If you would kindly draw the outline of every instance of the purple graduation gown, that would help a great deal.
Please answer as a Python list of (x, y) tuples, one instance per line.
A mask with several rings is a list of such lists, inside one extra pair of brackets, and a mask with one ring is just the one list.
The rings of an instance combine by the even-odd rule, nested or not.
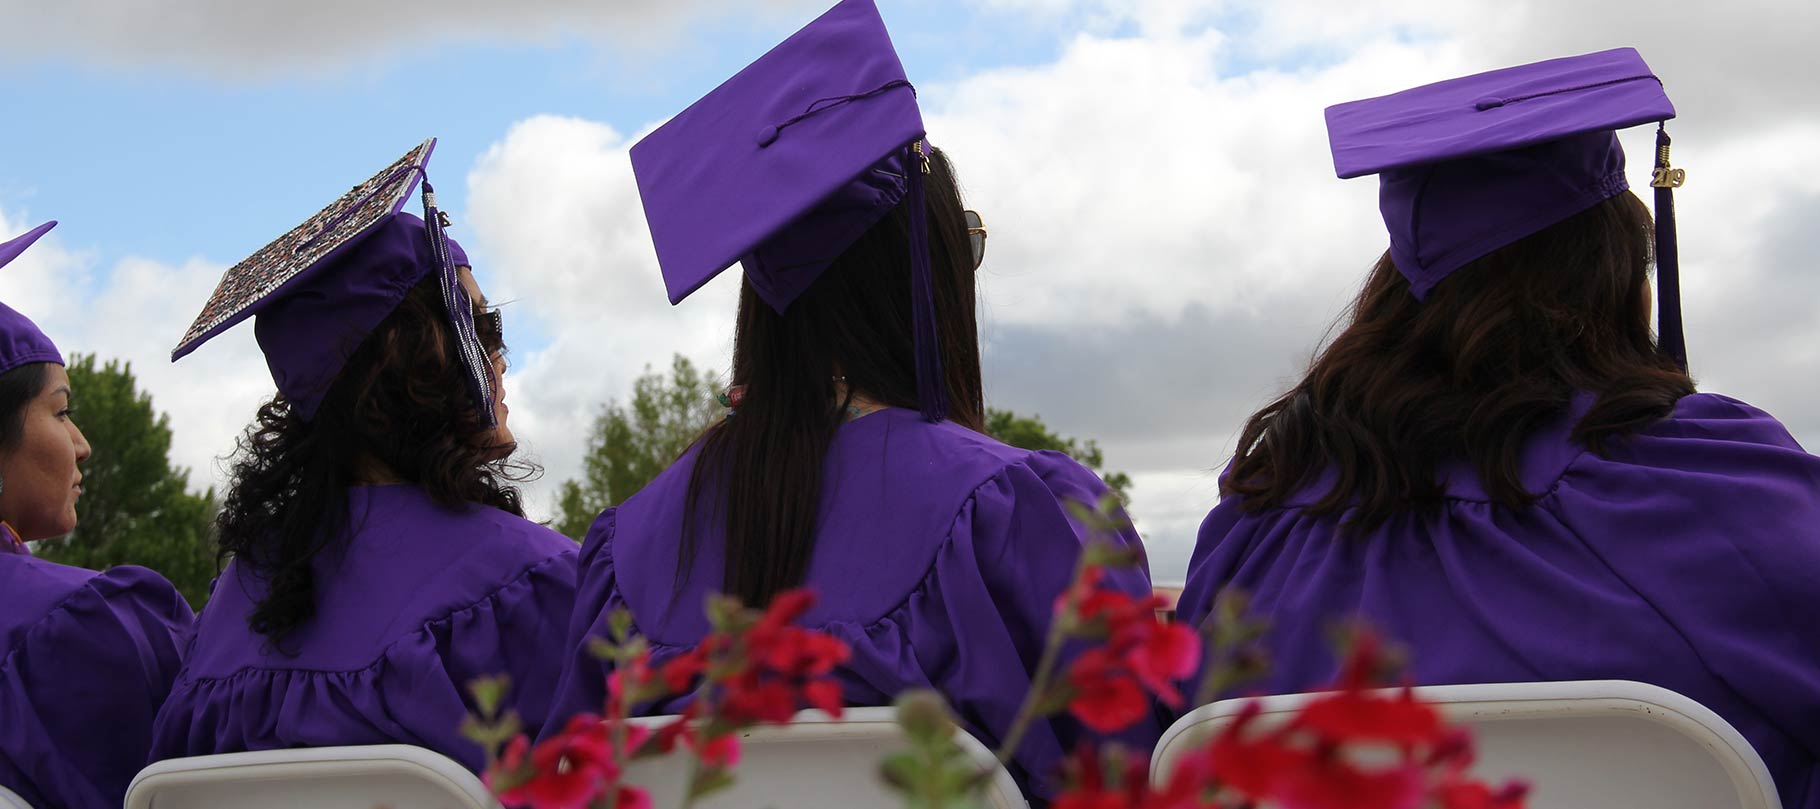
[(152, 759), (291, 747), (401, 743), (431, 748), (477, 771), (484, 766), (482, 749), (462, 737), (458, 727), (474, 705), (466, 687), (474, 678), (502, 673), (512, 677), (508, 706), (518, 710), (533, 734), (543, 722), (562, 655), (558, 650), (574, 597), (576, 543), (548, 528), (490, 507), (473, 506), (459, 512), (441, 508), (414, 484), (350, 488), (349, 511), (353, 532), (342, 553), (326, 552), (314, 560), (316, 616), (284, 639), (281, 651), (250, 629), (247, 620), (263, 583), (231, 564), (219, 579), (172, 693), (156, 721)]
[(1449, 497), (1438, 514), (1398, 516), (1374, 530), (1346, 538), (1336, 533), (1337, 517), (1310, 517), (1295, 506), (1314, 503), (1327, 489), (1324, 481), (1293, 499), (1289, 507), (1248, 514), (1230, 497), (1213, 510), (1202, 526), (1181, 604), (1183, 618), (1199, 622), (1222, 587), (1236, 587), (1254, 594), (1256, 610), (1273, 624), (1267, 641), (1274, 668), (1261, 687), (1267, 694), (1306, 690), (1330, 681), (1336, 669), (1322, 629), (1337, 619), (1358, 615), (1410, 649), (1417, 684), (1624, 679), (1657, 684), (1699, 701), (1732, 723), (1761, 753), (1788, 807), (1820, 807), (1820, 459), (1805, 452), (1776, 419), (1746, 404), (1714, 394), (1695, 394), (1680, 401), (1673, 415), (1595, 455), (1568, 440), (1569, 429), (1592, 401), (1582, 395), (1567, 417), (1537, 432), (1523, 453), (1523, 483), (1541, 497), (1531, 506), (1514, 509), (1492, 504), (1469, 467), (1444, 469)]
[(34, 558), (23, 546), (10, 543), (10, 530), (0, 526), (0, 584), (0, 783), (36, 807), (119, 808), (132, 777), (144, 766), (152, 735), (153, 718), (171, 688), (181, 662), (181, 651), (194, 619), (191, 609), (174, 587), (158, 574), (141, 567), (119, 566), (100, 573)]
[[(1094, 474), (1063, 454), (1015, 449), (951, 422), (926, 423), (915, 410), (888, 409), (843, 424), (827, 453), (816, 543), (805, 583), (819, 598), (802, 623), (837, 636), (852, 647), (852, 659), (837, 673), (849, 705), (888, 706), (902, 690), (926, 687), (944, 694), (965, 726), (990, 747), (997, 745), (1029, 688), (1057, 597), (1069, 581), (1088, 532), (1069, 517), (1064, 501), (1098, 502), (1109, 490)], [(710, 523), (691, 575), (681, 592), (672, 597), (686, 493), (696, 453), (692, 449), (641, 492), (597, 518), (583, 546), (579, 593), (555, 710), (562, 715), (603, 709), (605, 665), (585, 650), (584, 637), (604, 634), (608, 612), (628, 607), (659, 663), (694, 646), (708, 632), (702, 604), (722, 580), (723, 544), (718, 523)], [(1012, 769), (1026, 783), (1031, 773), (1047, 775), (1085, 729), (1066, 718), (1033, 726)], [(1150, 594), (1149, 572), (1141, 566), (1109, 574), (1108, 585), (1135, 595)], [(1140, 745), (1154, 744), (1161, 724), (1148, 721), (1131, 736)], [(1141, 540), (1129, 529), (1108, 540), (1141, 550)], [(674, 713), (681, 699), (648, 706), (652, 714)]]

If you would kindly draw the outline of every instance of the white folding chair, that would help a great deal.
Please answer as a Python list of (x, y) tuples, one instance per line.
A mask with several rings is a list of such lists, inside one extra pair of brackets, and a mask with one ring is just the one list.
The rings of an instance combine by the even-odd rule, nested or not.
[(0, 786), (0, 809), (33, 809), (33, 807), (17, 794), (4, 786)]
[(232, 807), (295, 807), (307, 809), (497, 809), (498, 805), (478, 778), (455, 761), (427, 749), (405, 745), (375, 745), (273, 750), (170, 759), (148, 766), (133, 779), (126, 796), (125, 809), (228, 809)]
[[(1605, 809), (1781, 809), (1777, 791), (1761, 758), (1736, 729), (1708, 708), (1675, 692), (1641, 682), (1605, 681), (1452, 685), (1415, 688), (1417, 695), (1436, 706), (1450, 722), (1471, 728), (1479, 750), (1474, 772), (1494, 782), (1517, 776), (1533, 784), (1528, 805), (1534, 809), (1599, 807)], [(1234, 699), (1203, 706), (1183, 716), (1165, 732), (1152, 759), (1152, 778), (1166, 779), (1182, 756), (1229, 725), (1247, 700)], [(1284, 721), (1314, 695), (1298, 694), (1262, 698), (1261, 724)]]
[[(846, 710), (840, 721), (814, 710), (799, 712), (790, 725), (753, 728), (741, 736), (741, 755), (733, 786), (696, 803), (702, 809), (751, 809), (755, 807), (870, 807), (900, 809), (903, 799), (887, 789), (878, 772), (885, 755), (907, 748), (907, 742), (895, 721), (893, 708), (856, 708)], [(626, 775), (626, 782), (650, 790), (655, 807), (680, 807), (686, 786), (688, 760), (682, 753), (635, 762)], [(995, 809), (1024, 809), (1027, 805), (1011, 776), (979, 741), (961, 730), (955, 739), (976, 765), (997, 770), (986, 797), (986, 805)], [(634, 721), (652, 727), (668, 723), (674, 717), (645, 717)]]

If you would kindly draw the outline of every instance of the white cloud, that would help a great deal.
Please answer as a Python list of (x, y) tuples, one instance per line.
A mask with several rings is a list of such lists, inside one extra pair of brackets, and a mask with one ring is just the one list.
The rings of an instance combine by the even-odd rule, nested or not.
[[(1623, 44), (1636, 44), (1666, 81), (1678, 107), (1676, 156), (1691, 180), (1678, 196), (1691, 355), (1704, 386), (1747, 399), (1781, 416), (1810, 447), (1820, 445), (1820, 316), (1820, 249), (1808, 234), (1820, 211), (1820, 179), (1803, 162), (1820, 135), (1820, 97), (1800, 88), (1820, 65), (1804, 44), (1820, 6), (1763, 2), (1666, 13), (1660, 3), (1550, 0), (1501, 4), (1406, 0), (1393, 3), (995, 0), (997, 16), (1066, 32), (1057, 57), (1043, 64), (996, 68), (919, 88), (934, 142), (952, 153), (970, 203), (984, 213), (993, 234), (984, 283), (987, 389), (994, 405), (1040, 414), (1061, 432), (1101, 440), (1110, 467), (1135, 473), (1134, 513), (1151, 543), (1158, 578), (1178, 579), (1241, 420), (1290, 382), (1383, 245), (1373, 182), (1333, 179), (1320, 110), (1326, 105), (1476, 70)], [(554, 483), (577, 474), (588, 424), (602, 401), (625, 397), (644, 366), (663, 368), (675, 351), (722, 370), (730, 348), (737, 269), (677, 307), (667, 305), (625, 151), (639, 137), (593, 121), (543, 116), (520, 121), (471, 167), (466, 213), (488, 297), (507, 302), (508, 338), (522, 346), (507, 383), (515, 431), (550, 473), (531, 489), (533, 512), (549, 516)], [(106, 270), (53, 236), (0, 277), (0, 297), (42, 320), (65, 348), (130, 358), (177, 428), (179, 461), (200, 468), (227, 449), (270, 384), (247, 329), (232, 331), (174, 369), (163, 358), (218, 276), (220, 267), (125, 260)], [(195, 64), (272, 66), (394, 45), (394, 30), (329, 31), (354, 5), (295, 8), (298, 48), (249, 35), (237, 43), (197, 44), (253, 25), (205, 1), (190, 0), (157, 26), (182, 28), (186, 14), (226, 14), (172, 40), (123, 50), (119, 60), (186, 61), (176, 51), (202, 47)], [(580, 7), (552, 0), (520, 9), (462, 1), (417, 33), (514, 39), (660, 14), (705, 14), (706, 0), (673, 12), (625, 3)], [(72, 34), (35, 20), (16, 39), (68, 47)], [(108, 18), (79, 47), (105, 50), (128, 24)], [(90, 1), (32, 12), (79, 20)], [(1648, 154), (1648, 132), (1625, 135), (1632, 156)], [(361, 13), (388, 15), (423, 11), (415, 1)], [(0, 218), (15, 233), (28, 223)]]
[(625, 150), (634, 142), (603, 123), (542, 115), (519, 123), (481, 156), (469, 176), (470, 221), (477, 236), (476, 244), (496, 261), (477, 274), (490, 299), (506, 302), (508, 343), (517, 324), (529, 321), (550, 341), (537, 351), (515, 353), (507, 384), (513, 430), (527, 451), (547, 466), (545, 480), (528, 488), (530, 505), (537, 516), (552, 516), (555, 484), (579, 474), (582, 446), (594, 413), (610, 398), (624, 398), (645, 365), (664, 370), (676, 351), (714, 368), (724, 368), (730, 346), (737, 271), (714, 281), (679, 307), (669, 307)]
[[(225, 483), (216, 459), (232, 453), (236, 439), (262, 400), (270, 396), (272, 384), (249, 328), (233, 329), (216, 338), (178, 365), (170, 363), (170, 350), (214, 288), (225, 268), (198, 260), (172, 265), (130, 257), (99, 271), (92, 256), (67, 246), (59, 231), (53, 231), (0, 273), (0, 299), (34, 319), (65, 355), (93, 352), (104, 361), (114, 359), (129, 362), (142, 390), (151, 391), (156, 408), (170, 415), (173, 434), (173, 461), (192, 470), (191, 484), (198, 488)], [(0, 215), (0, 234), (24, 230), (22, 217)], [(77, 423), (81, 422), (79, 389)]]
[[(1072, 33), (1053, 63), (993, 69), (919, 89), (934, 143), (951, 152), (970, 204), (984, 213), (993, 234), (984, 283), (988, 392), (995, 405), (1041, 414), (1063, 432), (1102, 440), (1110, 467), (1136, 473), (1133, 513), (1151, 542), (1158, 578), (1180, 578), (1201, 516), (1214, 503), (1214, 478), (1244, 417), (1290, 382), (1384, 245), (1372, 181), (1333, 179), (1321, 110), (1328, 104), (1521, 61), (1635, 43), (1666, 78), (1679, 107), (1677, 158), (1692, 178), (1679, 199), (1690, 342), (1697, 370), (1708, 382), (1783, 415), (1811, 445), (1820, 439), (1820, 386), (1803, 382), (1820, 376), (1820, 282), (1808, 280), (1820, 248), (1789, 249), (1820, 210), (1820, 176), (1793, 168), (1820, 134), (1820, 105), (1806, 100), (1742, 110), (1741, 102), (1816, 72), (1788, 25), (1762, 34), (1765, 62), (1738, 59), (1729, 49), (1745, 41), (1730, 9), (1667, 15), (1654, 3), (1571, 4), (1560, 0), (1494, 6), (1419, 0), (1388, 4), (1000, 0), (999, 6), (1046, 25), (1065, 15), (1091, 33)], [(538, 118), (521, 123), (484, 158), (471, 177), (472, 218), (502, 280), (556, 340), (513, 375), (525, 428), (557, 480), (574, 474), (587, 419), (601, 400), (626, 396), (637, 371), (678, 351), (723, 368), (734, 307), (726, 279), (677, 310), (666, 306), (624, 154), (629, 139), (590, 121)], [(1625, 135), (1632, 155), (1648, 155), (1649, 132)], [(1633, 161), (1633, 185), (1644, 187), (1645, 161)], [(1733, 32), (1725, 42), (1701, 35), (1708, 29)]]
[(463, 42), (495, 44), (554, 42), (574, 38), (592, 39), (639, 51), (661, 47), (691, 23), (747, 19), (819, 6), (817, 0), (758, 0), (734, 4), (715, 0), (524, 0), (509, 3), (496, 0), (320, 0), (295, 4), (259, 0), (162, 0), (152, 3), (105, 0), (0, 0), (0, 19), (7, 20), (7, 49), (0, 59), (72, 58), (115, 67), (173, 67), (235, 81), (293, 73), (327, 72)]

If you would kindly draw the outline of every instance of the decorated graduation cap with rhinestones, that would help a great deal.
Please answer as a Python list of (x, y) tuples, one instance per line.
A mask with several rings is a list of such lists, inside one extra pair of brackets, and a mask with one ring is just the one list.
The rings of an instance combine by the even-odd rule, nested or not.
[[(62, 356), (52, 341), (28, 318), (5, 304), (0, 302), (0, 374), (24, 365), (36, 363), (48, 363), (65, 364)], [(56, 225), (57, 221), (50, 221), (34, 228), (24, 234), (0, 244), (0, 268), (4, 268)]]
[[(457, 279), (456, 267), (466, 263), (465, 252), (444, 234), (445, 219), (439, 210), (425, 169), (436, 142), (430, 138), (281, 237), (229, 269), (171, 355), (174, 362), (222, 332), (253, 316), (255, 335), (279, 391), (305, 419), (312, 418), (346, 362), (367, 335), (394, 310), (408, 292), (427, 277), (435, 274), (475, 403), (489, 424), (493, 423), (493, 394), (488, 356), (475, 331), (472, 303)], [(402, 210), (421, 179), (422, 219)]]
[[(1421, 300), (1452, 271), (1626, 191), (1625, 158), (1615, 130), (1671, 119), (1676, 115), (1660, 81), (1634, 49), (1623, 48), (1492, 71), (1326, 108), (1326, 118), (1336, 172), (1341, 179), (1376, 174), (1380, 177), (1380, 209), (1389, 232), (1392, 260)], [(1685, 365), (1678, 288), (1678, 268), (1671, 189), (1681, 184), (1682, 171), (1668, 167), (1668, 136), (1659, 125), (1655, 180), (1656, 194), (1659, 336), (1663, 349)]]
[(634, 145), (630, 157), (670, 301), (675, 304), (737, 262), (760, 299), (781, 314), (848, 248), (901, 202), (910, 205), (913, 299), (919, 396), (925, 418), (941, 420), (947, 411), (936, 336), (923, 190), (926, 171), (925, 132), (915, 94), (872, 0), (844, 0)]

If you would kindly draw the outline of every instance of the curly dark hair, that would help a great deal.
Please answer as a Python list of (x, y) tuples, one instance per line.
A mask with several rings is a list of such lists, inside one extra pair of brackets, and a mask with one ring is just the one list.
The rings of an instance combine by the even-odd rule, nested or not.
[(1653, 229), (1647, 208), (1631, 193), (1623, 193), (1469, 264), (1437, 285), (1425, 302), (1416, 299), (1386, 253), (1353, 304), (1349, 322), (1317, 357), (1299, 385), (1248, 419), (1222, 492), (1243, 495), (1248, 510), (1276, 507), (1332, 465), (1337, 473), (1335, 485), (1308, 512), (1331, 515), (1353, 507), (1347, 525), (1369, 530), (1400, 511), (1436, 506), (1444, 495), (1435, 478), (1437, 464), (1451, 458), (1471, 462), (1494, 501), (1512, 507), (1534, 501), (1519, 477), (1520, 453), (1530, 432), (1565, 413), (1575, 392), (1592, 391), (1598, 400), (1574, 428), (1572, 438), (1594, 450), (1669, 414), (1679, 399), (1696, 391), (1691, 377), (1655, 343), (1647, 319)]
[(346, 363), (312, 419), (305, 420), (281, 393), (263, 405), (238, 444), (229, 487), (219, 519), (219, 564), (231, 557), (269, 585), (249, 618), (250, 627), (275, 644), (314, 615), (313, 558), (336, 548), (349, 536), (348, 489), (376, 467), (420, 488), (437, 502), (450, 508), (478, 502), (523, 517), (519, 491), (508, 483), (531, 479), (539, 470), (534, 465), (509, 459), (516, 446), (490, 442), (491, 429), (474, 406), (452, 330), (448, 325), (435, 276), (410, 289), (396, 309), (367, 336)]

